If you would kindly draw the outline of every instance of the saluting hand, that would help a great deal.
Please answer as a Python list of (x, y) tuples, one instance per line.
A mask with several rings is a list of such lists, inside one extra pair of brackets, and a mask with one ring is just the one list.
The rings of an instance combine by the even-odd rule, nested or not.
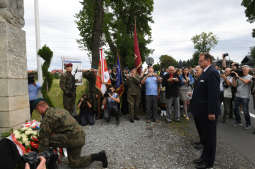
[(208, 117), (209, 120), (212, 121), (216, 120), (216, 118), (215, 114), (209, 114)]

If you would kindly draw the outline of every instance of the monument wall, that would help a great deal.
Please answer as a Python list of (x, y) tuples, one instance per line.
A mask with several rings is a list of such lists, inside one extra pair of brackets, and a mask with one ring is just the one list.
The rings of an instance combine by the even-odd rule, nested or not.
[[(22, 30), (23, 25), (17, 24), (17, 17), (9, 18), (9, 20), (6, 16), (6, 12), (8, 15), (8, 4), (2, 9), (0, 5), (0, 132), (7, 131), (11, 128), (19, 127), (23, 123), (30, 118), (27, 77), (27, 67), (26, 50), (26, 46), (25, 31)], [(17, 3), (23, 3), (23, 0), (17, 0)], [(9, 11), (16, 10), (13, 9)], [(1, 6), (1, 0), (0, 1)], [(20, 7), (23, 8), (23, 6)]]

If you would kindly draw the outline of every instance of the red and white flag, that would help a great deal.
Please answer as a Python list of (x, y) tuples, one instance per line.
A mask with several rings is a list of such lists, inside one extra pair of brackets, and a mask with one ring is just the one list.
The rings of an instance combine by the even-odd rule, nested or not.
[(96, 83), (97, 90), (98, 89), (100, 90), (102, 94), (106, 94), (105, 93), (107, 89), (106, 84), (111, 84), (109, 72), (108, 71), (106, 59), (104, 57), (103, 53), (103, 49), (100, 49), (100, 57), (98, 69)]
[(140, 73), (142, 64), (142, 61), (139, 48), (139, 44), (136, 30), (136, 23), (135, 21), (134, 36), (134, 49), (135, 61), (135, 65), (139, 73)]

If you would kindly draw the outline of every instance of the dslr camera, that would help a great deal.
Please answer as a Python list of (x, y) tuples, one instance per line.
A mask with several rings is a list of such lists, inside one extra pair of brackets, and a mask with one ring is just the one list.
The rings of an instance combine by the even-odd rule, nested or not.
[(223, 56), (224, 59), (226, 57), (230, 55), (228, 53), (224, 53)]
[(44, 157), (46, 160), (46, 165), (47, 169), (58, 169), (57, 160), (58, 162), (58, 154), (51, 148), (48, 149), (48, 150), (41, 153), (34, 152), (30, 152), (30, 153), (24, 155), (22, 158), (24, 162), (29, 164), (30, 165), (30, 169), (36, 169), (37, 167), (40, 163), (40, 156)]
[(108, 97), (112, 95), (113, 93), (111, 89), (110, 88), (108, 89), (107, 90), (104, 95), (104, 97)]

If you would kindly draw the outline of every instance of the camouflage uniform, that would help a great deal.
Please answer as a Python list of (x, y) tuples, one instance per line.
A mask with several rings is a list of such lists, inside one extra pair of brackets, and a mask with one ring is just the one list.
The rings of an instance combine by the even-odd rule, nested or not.
[(60, 109), (49, 108), (46, 112), (41, 122), (39, 136), (40, 141), (39, 150), (40, 152), (44, 151), (49, 147), (62, 147), (67, 148), (69, 164), (72, 167), (85, 167), (92, 163), (92, 159), (91, 155), (89, 156), (80, 156), (82, 148), (85, 143), (85, 134), (82, 128), (77, 122), (66, 110)]
[(134, 119), (134, 118), (139, 111), (140, 100), (141, 96), (140, 82), (140, 78), (137, 76), (133, 77), (130, 77), (127, 81), (128, 90), (127, 93), (127, 98), (129, 106), (130, 119)]
[(75, 77), (70, 73), (72, 72), (66, 72), (61, 76), (60, 81), (60, 88), (62, 89), (63, 93), (63, 102), (64, 108), (74, 116), (75, 110), (74, 111), (75, 106), (76, 94)]
[[(83, 77), (87, 79), (88, 83), (88, 96), (89, 98), (92, 102), (92, 108), (94, 113), (100, 113), (100, 108), (98, 107), (100, 104), (100, 98), (97, 98), (96, 95), (100, 96), (100, 92), (99, 91), (96, 87), (96, 76), (95, 72), (91, 71), (88, 71), (83, 73)], [(99, 114), (98, 115), (99, 117)]]

